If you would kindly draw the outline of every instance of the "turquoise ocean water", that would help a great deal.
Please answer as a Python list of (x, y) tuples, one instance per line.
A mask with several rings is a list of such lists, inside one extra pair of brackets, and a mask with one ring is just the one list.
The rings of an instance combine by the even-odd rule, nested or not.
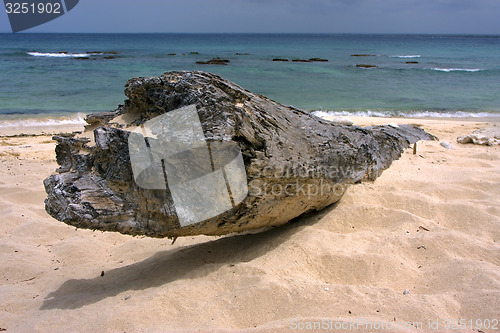
[[(408, 116), (500, 116), (500, 36), (403, 35), (311, 34), (0, 34), (0, 120), (70, 116), (94, 112), (112, 110), (125, 99), (122, 88), (129, 78), (141, 76), (156, 76), (171, 70), (204, 70), (218, 74), (254, 92), (263, 94), (281, 103), (313, 111), (320, 110), (342, 114)], [(215, 57), (220, 57), (231, 61), (225, 66), (195, 64)], [(293, 59), (307, 59), (315, 57), (324, 58), (329, 62), (292, 62)], [(357, 68), (357, 63), (379, 66), (371, 69)], [(287, 58), (289, 62), (274, 62), (272, 58)], [(371, 56), (356, 57), (352, 54), (366, 54)]]

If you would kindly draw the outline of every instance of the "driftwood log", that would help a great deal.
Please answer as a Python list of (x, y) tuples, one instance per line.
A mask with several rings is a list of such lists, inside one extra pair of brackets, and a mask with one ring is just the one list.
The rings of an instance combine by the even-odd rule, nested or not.
[(114, 111), (89, 115), (87, 130), (81, 135), (57, 136), (56, 157), (60, 168), (43, 182), (48, 196), (45, 202), (47, 212), (56, 219), (77, 227), (155, 237), (172, 237), (203, 234), (218, 235), (282, 225), (304, 213), (321, 209), (338, 201), (350, 184), (374, 180), (413, 142), (435, 138), (414, 126), (380, 126), (365, 128), (331, 123), (294, 107), (282, 105), (263, 96), (252, 93), (231, 82), (206, 72), (169, 72), (159, 77), (135, 78), (127, 82), (125, 92), (128, 99)]

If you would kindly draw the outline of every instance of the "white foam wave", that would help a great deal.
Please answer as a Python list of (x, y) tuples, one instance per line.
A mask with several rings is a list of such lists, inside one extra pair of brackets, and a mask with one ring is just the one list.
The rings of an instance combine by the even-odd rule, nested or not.
[(315, 111), (311, 113), (316, 116), (322, 118), (342, 116), (376, 117), (392, 117), (415, 118), (487, 118), (489, 117), (500, 118), (500, 113), (480, 112), (452, 111), (441, 112), (433, 111), (377, 111), (368, 110), (364, 111)]
[(73, 125), (86, 125), (85, 115), (81, 113), (78, 113), (72, 116), (57, 117), (35, 118), (18, 119), (4, 120), (0, 120), (0, 128), (11, 128), (16, 127), (20, 128), (31, 127), (56, 126)]
[(482, 71), (482, 69), (476, 69), (458, 68), (430, 68), (430, 69), (435, 71), (450, 72), (458, 71), (467, 72), (475, 72)]
[(422, 56), (420, 55), (394, 55), (389, 57), (393, 58), (419, 58)]
[(333, 116), (350, 116), (371, 117), (390, 117), (391, 115), (387, 113), (368, 110), (364, 111), (313, 111), (312, 114), (320, 118), (325, 118)]
[(39, 52), (33, 51), (31, 52), (25, 52), (29, 55), (37, 57), (56, 57), (60, 58), (75, 57), (86, 57), (90, 55), (96, 55), (103, 54), (98, 52), (77, 53), (57, 52), (58, 53), (44, 52)]

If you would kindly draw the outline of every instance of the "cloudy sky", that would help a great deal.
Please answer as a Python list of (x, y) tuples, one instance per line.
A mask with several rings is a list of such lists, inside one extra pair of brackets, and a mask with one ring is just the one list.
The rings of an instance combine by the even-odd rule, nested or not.
[[(70, 12), (55, 20), (26, 32), (265, 32), (284, 33), (288, 32), (309, 33), (433, 33), (500, 34), (500, 0), (80, 0), (79, 4)], [(0, 12), (0, 32), (12, 32), (5, 11)]]

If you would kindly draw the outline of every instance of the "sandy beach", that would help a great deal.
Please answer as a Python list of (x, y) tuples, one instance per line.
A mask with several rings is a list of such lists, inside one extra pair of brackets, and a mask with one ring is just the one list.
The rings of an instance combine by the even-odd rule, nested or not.
[[(411, 148), (374, 182), (352, 186), (340, 202), (320, 212), (302, 217), (283, 227), (256, 234), (216, 237), (205, 236), (178, 238), (174, 244), (168, 239), (154, 239), (76, 229), (52, 218), (44, 210), (45, 191), (41, 182), (57, 169), (51, 133), (74, 131), (79, 127), (22, 129), (28, 136), (12, 136), (20, 130), (0, 131), (0, 300), (0, 332), (232, 332), (236, 331), (263, 332), (359, 331), (370, 332), (446, 332), (458, 327), (463, 332), (498, 332), (500, 324), (500, 146), (458, 145), (456, 138), (478, 129), (500, 125), (488, 119), (443, 119), (353, 118), (355, 125), (398, 123), (419, 124), (427, 131), (439, 137), (439, 141), (418, 142), (416, 155)], [(457, 149), (445, 149), (439, 142), (451, 142)]]

